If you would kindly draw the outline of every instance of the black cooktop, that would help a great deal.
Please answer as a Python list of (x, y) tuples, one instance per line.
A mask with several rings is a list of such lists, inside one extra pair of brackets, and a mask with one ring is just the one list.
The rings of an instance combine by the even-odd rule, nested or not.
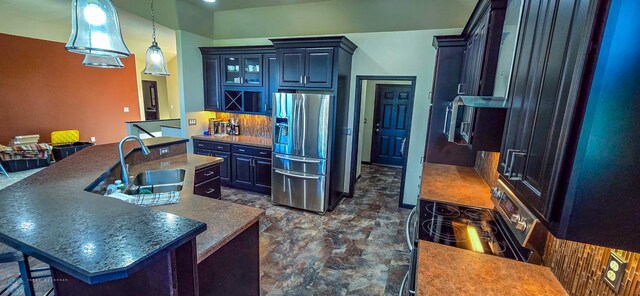
[(512, 245), (506, 237), (507, 235), (497, 220), (501, 218), (491, 210), (469, 207), (446, 203), (421, 200), (419, 211), (419, 239), (465, 249), (476, 252), (514, 259), (518, 259), (513, 250)]

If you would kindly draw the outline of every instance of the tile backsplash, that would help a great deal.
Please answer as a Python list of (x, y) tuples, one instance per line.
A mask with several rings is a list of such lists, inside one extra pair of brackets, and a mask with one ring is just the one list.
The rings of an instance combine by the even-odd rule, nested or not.
[[(549, 267), (559, 281), (570, 295), (578, 296), (587, 295), (622, 296), (640, 295), (640, 254), (619, 250), (612, 250), (628, 262), (627, 269), (619, 292), (615, 293), (606, 285), (602, 278), (609, 255), (612, 249), (576, 242), (561, 240), (549, 235), (543, 261), (545, 266)], [(490, 187), (495, 186), (498, 179), (497, 171), (500, 153), (491, 152), (478, 152), (476, 160), (475, 169)]]
[(263, 137), (271, 137), (272, 133), (272, 118), (268, 116), (242, 114), (226, 113), (220, 112), (215, 113), (216, 118), (225, 122), (229, 119), (233, 118), (239, 120), (240, 130), (241, 135), (245, 135)]

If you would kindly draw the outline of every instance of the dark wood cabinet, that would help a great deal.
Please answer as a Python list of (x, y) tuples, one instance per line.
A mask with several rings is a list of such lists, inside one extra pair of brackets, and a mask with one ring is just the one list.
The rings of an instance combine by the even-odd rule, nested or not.
[(238, 144), (231, 144), (207, 140), (194, 139), (194, 153), (196, 154), (220, 157), (225, 160), (219, 166), (219, 172), (215, 174), (220, 176), (220, 182), (222, 185), (261, 193), (271, 193), (271, 172), (272, 166), (270, 149), (256, 147)]
[(280, 65), (280, 74), (279, 85), (282, 87), (304, 87), (305, 63), (305, 54), (306, 50), (303, 48), (295, 48), (293, 49), (283, 49), (278, 52), (278, 58)]
[(640, 233), (636, 222), (640, 217), (640, 195), (636, 189), (640, 179), (636, 172), (640, 169), (640, 145), (635, 140), (640, 133), (640, 123), (637, 119), (640, 86), (637, 82), (640, 66), (636, 47), (629, 47), (627, 33), (640, 30), (640, 20), (631, 16), (640, 6), (637, 1), (530, 0), (525, 2), (509, 92), (512, 105), (508, 115), (499, 165), (500, 180), (537, 216), (556, 238), (575, 241), (634, 252), (640, 251)]
[(280, 87), (305, 88), (332, 88), (333, 82), (334, 52), (334, 48), (285, 48), (277, 51), (278, 57), (280, 61)]
[(231, 182), (231, 154), (227, 152), (223, 152), (215, 151), (211, 153), (212, 155), (213, 156), (222, 158), (224, 161), (220, 165), (220, 176), (221, 182), (224, 186), (225, 185)]
[(211, 198), (219, 199), (221, 198), (220, 179), (220, 164), (216, 164), (214, 165), (199, 169), (195, 171), (194, 182), (194, 193), (197, 195), (203, 196)]
[(494, 85), (506, 8), (507, 0), (481, 0), (477, 5), (461, 35), (434, 36), (433, 45), (437, 50), (436, 65), (432, 90), (432, 107), (429, 120), (429, 130), (426, 143), (425, 156), (427, 162), (471, 167), (475, 165), (477, 151), (500, 151), (502, 139), (504, 121), (499, 119), (504, 118), (506, 111), (502, 110), (473, 108), (470, 114), (458, 114), (467, 118), (473, 118), (473, 128), (470, 133), (473, 142), (462, 145), (448, 141), (446, 122), (451, 120), (453, 100), (459, 95), (474, 96), (493, 96)]
[(272, 163), (271, 159), (255, 157), (254, 160), (254, 166), (253, 170), (254, 176), (254, 182), (255, 186), (263, 190), (266, 190), (270, 192), (271, 188), (271, 177)]
[(263, 113), (268, 114), (272, 114), (273, 102), (274, 94), (278, 92), (278, 86), (279, 68), (278, 61), (275, 54), (267, 54), (264, 56), (265, 60), (265, 65), (266, 67), (265, 72), (268, 78), (264, 81), (267, 81)]
[(220, 57), (217, 55), (209, 55), (207, 56), (203, 56), (203, 68), (204, 82), (205, 106), (205, 110), (210, 111), (221, 111), (222, 109), (221, 103), (220, 68)]
[(253, 157), (251, 156), (242, 155), (234, 154), (232, 157), (233, 177), (231, 181), (241, 185), (252, 187), (254, 182), (253, 165)]
[(278, 91), (278, 75), (272, 74), (275, 52), (273, 46), (246, 46), (244, 47), (206, 47), (200, 48), (203, 58), (205, 78), (205, 110), (235, 113), (262, 114), (271, 115), (270, 105), (271, 101), (271, 94)]

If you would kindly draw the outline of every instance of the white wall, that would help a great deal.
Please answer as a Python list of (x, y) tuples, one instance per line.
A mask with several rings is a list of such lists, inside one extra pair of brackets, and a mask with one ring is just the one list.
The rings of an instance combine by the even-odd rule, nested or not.
[[(429, 106), (428, 95), (431, 90), (432, 86), (436, 52), (432, 45), (432, 38), (437, 35), (448, 35), (461, 33), (462, 29), (456, 28), (454, 29), (442, 29), (392, 32), (343, 34), (359, 46), (353, 57), (350, 93), (351, 106), (349, 111), (353, 123), (355, 96), (355, 80), (357, 75), (417, 76), (416, 91), (413, 110), (411, 135), (408, 152), (408, 162), (406, 180), (403, 202), (412, 205), (417, 204), (422, 166), (421, 159), (424, 153), (427, 130), (427, 123)], [(268, 38), (248, 38), (244, 39), (237, 39), (215, 40), (213, 45), (218, 46), (261, 45), (271, 44)], [(352, 150), (351, 140), (346, 151)], [(352, 168), (348, 163), (347, 172)], [(345, 174), (348, 179), (349, 174)]]
[[(213, 40), (208, 38), (184, 31), (178, 30), (176, 34), (177, 49), (178, 53), (177, 58), (179, 82), (180, 112), (182, 135), (185, 138), (189, 138), (194, 135), (201, 134), (203, 130), (206, 130), (208, 116), (213, 113), (204, 111), (204, 94), (203, 77), (202, 58), (199, 47), (213, 45)], [(198, 124), (194, 126), (189, 126), (187, 120), (191, 118), (196, 119)], [(192, 152), (192, 145), (188, 145), (189, 152)]]

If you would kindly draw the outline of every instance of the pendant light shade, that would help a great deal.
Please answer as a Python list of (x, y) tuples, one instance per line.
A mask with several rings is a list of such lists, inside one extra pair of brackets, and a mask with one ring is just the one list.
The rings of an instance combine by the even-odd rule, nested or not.
[(146, 66), (143, 73), (158, 76), (167, 76), (171, 75), (167, 72), (164, 56), (162, 51), (155, 41), (154, 41), (147, 51), (146, 54)]
[(168, 76), (170, 75), (167, 70), (165, 61), (163, 53), (161, 49), (158, 45), (156, 41), (155, 15), (154, 11), (153, 0), (151, 0), (150, 9), (151, 7), (152, 26), (153, 32), (152, 36), (153, 40), (151, 45), (148, 49), (146, 53), (146, 66), (144, 72), (144, 74), (159, 76)]
[(119, 21), (116, 9), (111, 0), (72, 0), (72, 30), (66, 49), (71, 52), (88, 55), (118, 57), (118, 58), (130, 56), (130, 52), (126, 46), (122, 37)]
[(82, 64), (85, 66), (103, 68), (123, 68), (124, 66), (121, 61), (120, 58), (89, 55), (86, 55), (84, 59)]

